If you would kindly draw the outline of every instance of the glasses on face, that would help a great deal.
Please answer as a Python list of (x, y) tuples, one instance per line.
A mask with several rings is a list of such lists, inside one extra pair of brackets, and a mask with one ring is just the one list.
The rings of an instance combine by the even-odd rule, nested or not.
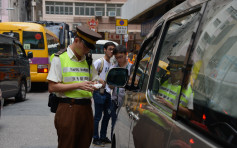
[(83, 42), (84, 49), (85, 48), (89, 49), (89, 47), (87, 47), (84, 40), (80, 40)]
[(108, 48), (107, 50), (111, 52), (113, 52), (114, 48)]

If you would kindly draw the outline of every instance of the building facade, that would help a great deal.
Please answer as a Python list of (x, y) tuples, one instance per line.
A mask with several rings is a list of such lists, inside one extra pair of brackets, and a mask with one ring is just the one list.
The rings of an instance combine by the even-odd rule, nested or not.
[[(122, 5), (127, 1), (125, 0), (43, 0), (42, 9), (42, 18), (39, 20), (44, 21), (65, 22), (70, 25), (70, 30), (74, 30), (76, 26), (85, 25), (96, 31), (102, 35), (103, 39), (115, 41), (116, 42), (125, 45), (124, 36), (116, 34), (116, 19), (121, 19), (121, 9)], [(127, 43), (128, 49), (132, 49), (136, 47), (137, 40), (139, 45), (141, 41), (140, 34), (140, 29), (141, 31), (140, 25), (132, 24), (128, 26), (128, 41)]]
[(31, 15), (32, 9), (32, 5), (31, 5), (33, 0), (0, 0), (0, 16), (1, 22), (18, 22), (31, 21), (32, 19), (32, 13)]
[(141, 26), (141, 36), (143, 37), (147, 35), (153, 26), (160, 17), (168, 11), (179, 4), (185, 1), (186, 0), (147, 0), (145, 3), (144, 0), (127, 0), (127, 2), (122, 6), (121, 17), (125, 19), (127, 19), (129, 24), (140, 24)]

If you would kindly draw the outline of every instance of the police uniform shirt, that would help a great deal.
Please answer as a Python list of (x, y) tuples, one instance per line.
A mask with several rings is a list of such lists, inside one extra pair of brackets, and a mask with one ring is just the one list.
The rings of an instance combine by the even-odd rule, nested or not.
[[(63, 81), (61, 65), (60, 58), (56, 56), (54, 56), (54, 58), (52, 60), (49, 73), (48, 74), (47, 79), (54, 82), (59, 83)], [(86, 58), (85, 56), (79, 61), (73, 52), (70, 47), (68, 47), (66, 53), (67, 51), (67, 53), (69, 57), (72, 61), (81, 62), (87, 59)], [(94, 81), (99, 80), (98, 72), (95, 69), (92, 63), (92, 79), (90, 80)], [(59, 97), (65, 98), (66, 96), (62, 93), (57, 92), (56, 95)]]

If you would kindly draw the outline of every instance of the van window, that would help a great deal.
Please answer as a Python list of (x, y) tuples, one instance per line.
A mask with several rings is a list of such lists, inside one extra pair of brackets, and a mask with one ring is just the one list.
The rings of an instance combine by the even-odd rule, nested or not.
[[(141, 60), (136, 62), (138, 64), (138, 68), (137, 71), (135, 71), (131, 70), (131, 74), (130, 79), (132, 78), (134, 72), (136, 72), (134, 85), (138, 87), (137, 88), (142, 90), (144, 93), (147, 87), (149, 75), (148, 73), (149, 71), (147, 70), (151, 67), (152, 63), (151, 65), (152, 57), (151, 59), (154, 49), (158, 48), (157, 47), (157, 40), (159, 36), (160, 31), (162, 26), (162, 22), (161, 24), (159, 24), (155, 30), (153, 35), (147, 39), (146, 40), (143, 44), (140, 50), (139, 56)], [(146, 85), (143, 85), (144, 84)]]
[[(154, 103), (157, 108), (170, 117), (173, 115), (173, 111), (177, 109), (180, 93), (181, 91), (180, 107), (179, 107), (185, 117), (191, 113), (188, 111), (193, 109), (192, 98), (192, 90), (190, 84), (186, 83), (182, 85), (182, 81), (184, 73), (183, 69), (183, 65), (188, 48), (191, 43), (192, 33), (196, 31), (196, 27), (200, 20), (201, 16), (199, 12), (193, 12), (193, 13), (181, 16), (168, 21), (165, 27), (166, 28), (165, 33), (162, 38), (161, 46), (158, 50), (157, 57), (154, 59), (158, 59), (154, 62), (153, 69), (154, 73), (150, 79), (152, 84), (151, 87), (152, 96), (151, 99)], [(178, 61), (184, 61), (182, 62), (176, 62)]]
[(19, 45), (15, 44), (16, 52), (18, 57), (26, 57), (25, 51), (23, 51), (21, 47)]
[(19, 33), (13, 32), (3, 32), (3, 34), (8, 35), (14, 37), (18, 40), (19, 40)]
[(13, 57), (13, 52), (12, 45), (10, 44), (0, 44), (0, 57), (3, 58)]
[[(225, 147), (237, 147), (237, 96), (236, 92), (237, 88), (237, 26), (237, 0), (229, 4), (216, 5), (217, 1), (212, 1), (208, 5), (207, 10), (214, 10), (212, 11), (208, 11), (204, 16), (201, 28), (196, 47), (192, 56), (192, 61), (194, 61), (194, 65), (192, 69), (191, 78), (191, 85), (193, 88), (194, 95), (193, 97), (194, 107), (191, 118), (186, 121), (206, 134), (229, 146)], [(225, 3), (229, 3), (229, 1), (225, 1)], [(205, 38), (208, 34), (209, 38)], [(217, 25), (216, 20), (219, 20)], [(220, 6), (222, 7), (215, 7)]]
[(28, 49), (44, 50), (45, 46), (44, 48), (44, 40), (43, 33), (41, 32), (35, 32), (23, 31), (23, 41), (24, 49), (30, 50)]

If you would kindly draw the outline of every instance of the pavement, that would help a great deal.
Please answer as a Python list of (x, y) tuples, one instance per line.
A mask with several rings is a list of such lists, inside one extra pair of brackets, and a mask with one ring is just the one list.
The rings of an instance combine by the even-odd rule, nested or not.
[[(107, 136), (111, 141), (111, 135), (110, 137), (111, 131), (111, 119), (110, 119), (107, 130)], [(103, 146), (97, 146), (93, 145), (93, 144), (92, 142), (90, 148), (100, 148)], [(104, 144), (106, 145), (102, 148), (111, 148), (111, 144)], [(92, 106), (94, 112), (94, 103), (92, 98)], [(101, 120), (99, 126), (99, 133), (100, 131), (101, 124), (102, 118)]]

